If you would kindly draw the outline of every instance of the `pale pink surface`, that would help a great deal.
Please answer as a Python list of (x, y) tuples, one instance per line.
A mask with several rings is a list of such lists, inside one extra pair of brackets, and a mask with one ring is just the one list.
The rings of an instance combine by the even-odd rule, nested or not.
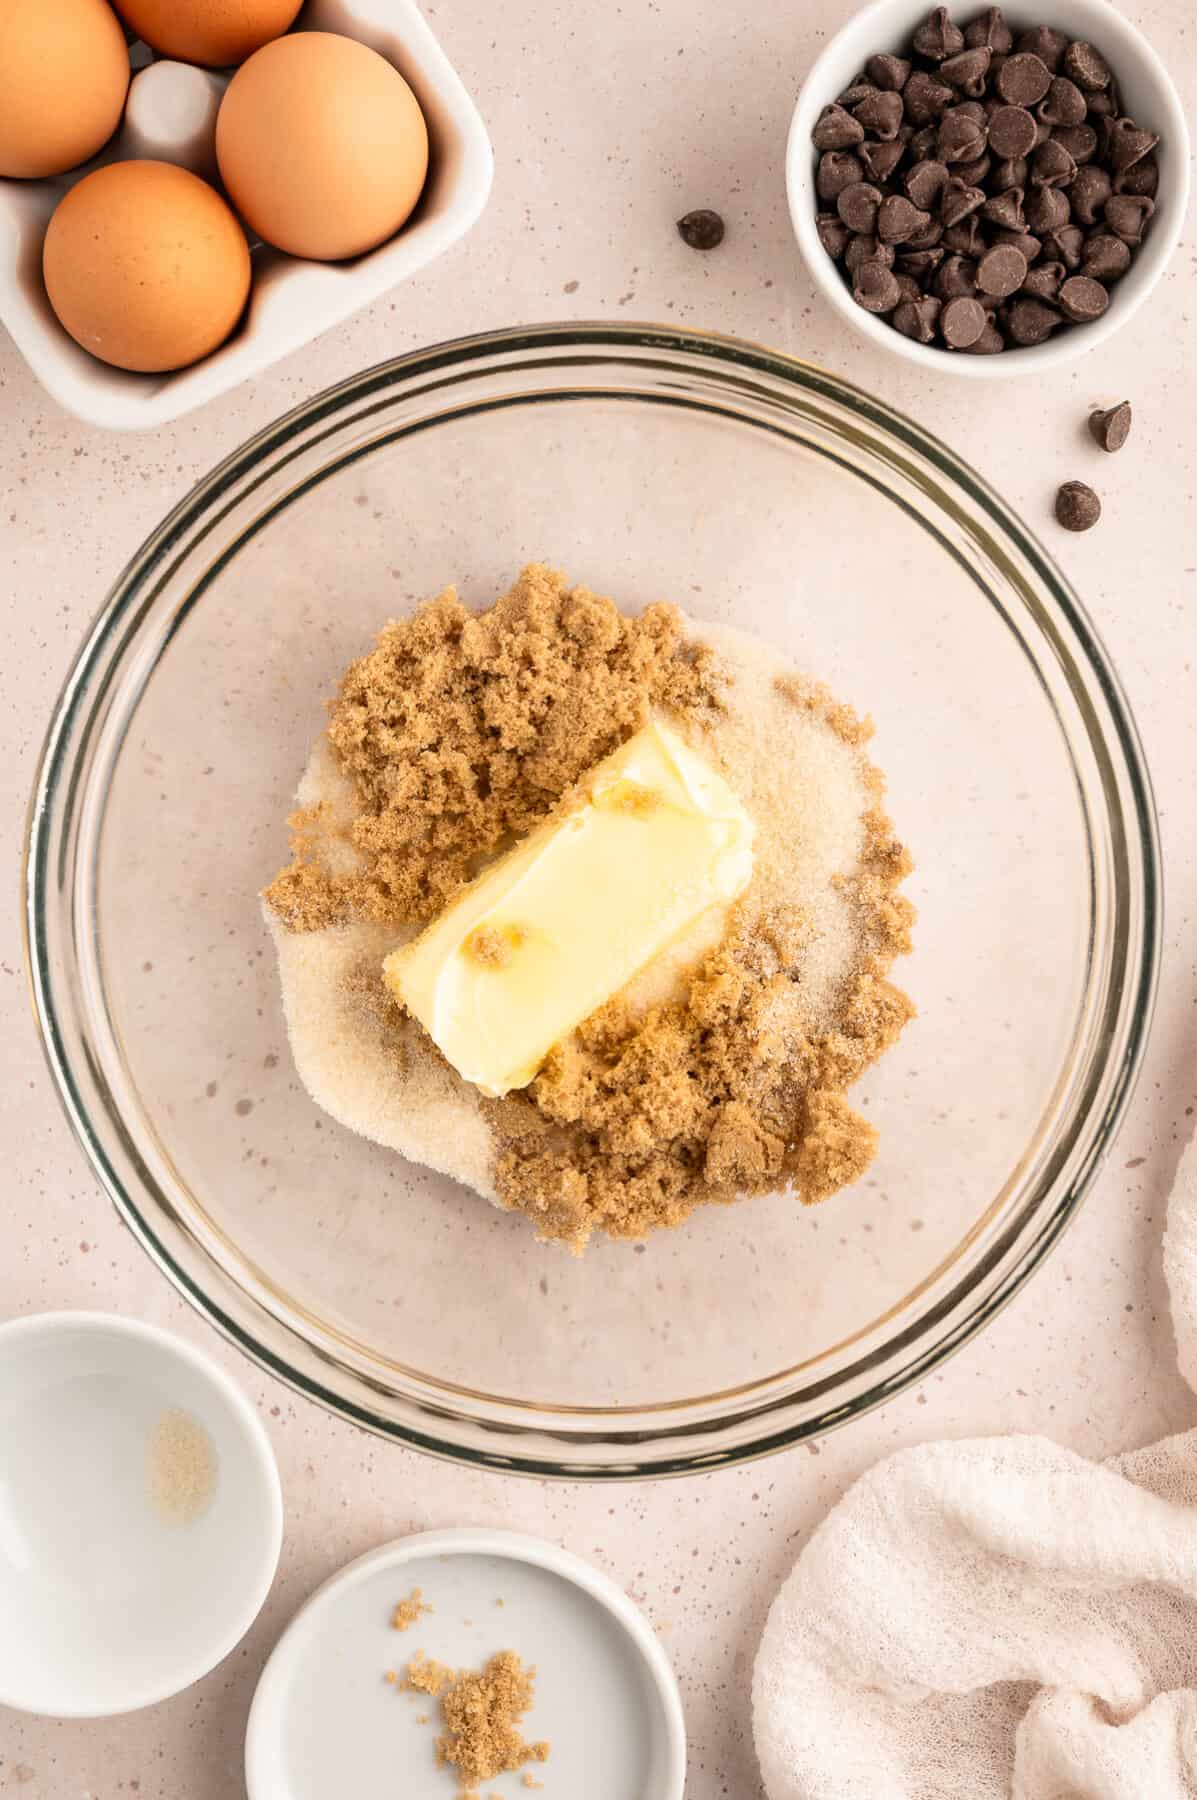
[[(281, 1463), (288, 1531), (278, 1583), (257, 1627), (231, 1660), (188, 1694), (131, 1720), (66, 1725), (0, 1713), (0, 1792), (31, 1800), (238, 1800), (245, 1712), (263, 1658), (299, 1600), (346, 1558), (408, 1529), (459, 1524), (507, 1525), (553, 1537), (607, 1569), (646, 1606), (679, 1670), (692, 1741), (688, 1800), (759, 1800), (748, 1715), (748, 1676), (765, 1609), (805, 1533), (854, 1476), (888, 1449), (934, 1435), (1040, 1430), (1089, 1455), (1133, 1446), (1193, 1423), (1193, 1398), (1176, 1375), (1158, 1265), (1163, 1203), (1182, 1142), (1197, 1120), (1197, 797), (1191, 734), (1197, 653), (1197, 431), (1191, 392), (1193, 247), (1186, 242), (1144, 316), (1073, 369), (1009, 389), (926, 377), (862, 345), (815, 295), (789, 234), (781, 165), (789, 114), (804, 67), (849, 6), (753, 8), (743, 21), (715, 0), (663, 0), (654, 8), (567, 7), (541, 0), (502, 15), (474, 0), (426, 9), (492, 130), (498, 167), (492, 205), (470, 237), (424, 275), (249, 387), (156, 434), (120, 438), (78, 426), (47, 401), (8, 341), (0, 345), (0, 734), (0, 828), (12, 859), (9, 907), (0, 921), (0, 1128), (8, 1174), (1, 1206), (0, 1317), (60, 1306), (105, 1306), (171, 1326), (219, 1357), (262, 1408)], [(523, 321), (606, 316), (731, 330), (817, 360), (911, 412), (977, 465), (1042, 535), (1084, 597), (1124, 679), (1144, 737), (1162, 815), (1168, 904), (1160, 1005), (1139, 1092), (1103, 1177), (1061, 1248), (1002, 1318), (926, 1386), (825, 1442), (747, 1469), (677, 1483), (616, 1489), (530, 1484), (438, 1465), (339, 1424), (253, 1370), (179, 1301), (122, 1227), (85, 1168), (51, 1090), (25, 1000), (14, 878), (26, 798), (48, 710), (82, 630), (129, 553), (199, 474), (293, 402), (377, 359), (459, 332)], [(1126, 9), (1148, 31), (1197, 114), (1193, 32), (1182, 0), (1148, 0)], [(1049, 518), (1056, 484), (1085, 478), (1101, 491), (1106, 514), (1089, 536), (1069, 538)], [(1130, 397), (1136, 410), (1133, 438), (1117, 457), (1102, 457), (1083, 432), (1088, 407)], [(718, 207), (729, 221), (723, 248), (704, 258), (682, 246), (672, 221), (699, 204)]]

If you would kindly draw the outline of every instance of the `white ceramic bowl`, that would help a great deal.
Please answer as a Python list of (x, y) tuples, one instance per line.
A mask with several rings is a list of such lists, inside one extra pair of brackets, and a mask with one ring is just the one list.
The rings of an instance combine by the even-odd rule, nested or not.
[[(930, 0), (873, 0), (850, 18), (817, 58), (804, 81), (792, 119), (786, 154), (787, 191), (793, 227), (805, 261), (820, 291), (854, 328), (880, 347), (928, 369), (982, 379), (1032, 373), (1069, 362), (1095, 348), (1134, 315), (1159, 280), (1180, 238), (1189, 196), (1189, 133), (1179, 97), (1162, 61), (1140, 32), (1106, 0), (1046, 0), (1032, 7), (1020, 0), (1002, 9), (1015, 32), (1043, 23), (1095, 44), (1110, 63), (1125, 112), (1160, 136), (1158, 205), (1143, 244), (1126, 275), (1111, 287), (1111, 303), (1100, 321), (1060, 332), (1042, 345), (1007, 350), (999, 355), (975, 356), (917, 344), (860, 307), (817, 235), (814, 179), (817, 156), (811, 141), (811, 131), (823, 107), (842, 93), (873, 52), (902, 50), (916, 25), (932, 10)], [(963, 24), (986, 9), (977, 0), (950, 6), (951, 17)]]
[(87, 355), (60, 326), (47, 300), (41, 273), (41, 248), (47, 221), (66, 188), (94, 166), (138, 153), (135, 143), (124, 149), (120, 134), (98, 159), (62, 177), (43, 181), (0, 180), (0, 318), (44, 386), (62, 406), (91, 423), (112, 428), (148, 428), (177, 417), (254, 376), (387, 292), (445, 251), (475, 223), (487, 201), (494, 169), (487, 128), (413, 0), (310, 0), (301, 18), (304, 27), (348, 34), (370, 45), (394, 63), (417, 94), (428, 124), (432, 156), (428, 185), (411, 222), (392, 240), (363, 257), (339, 265), (302, 261), (259, 245), (253, 252), (254, 284), (246, 315), (226, 345), (191, 368), (161, 375), (136, 375), (112, 368)]
[[(533, 1769), (546, 1794), (570, 1800), (684, 1800), (686, 1758), (683, 1713), (673, 1670), (647, 1619), (621, 1589), (599, 1570), (551, 1542), (502, 1531), (465, 1529), (421, 1533), (383, 1546), (350, 1563), (315, 1592), (289, 1624), (266, 1665), (251, 1708), (245, 1746), (249, 1800), (401, 1800), (443, 1800), (454, 1788), (434, 1756), (436, 1703), (399, 1691), (384, 1678), (421, 1653), (452, 1667), (479, 1667), (491, 1654), (511, 1648), (536, 1669), (535, 1699), (522, 1729), (529, 1740), (549, 1739), (549, 1763)], [(400, 1636), (390, 1624), (397, 1604), (418, 1588), (429, 1611)], [(524, 1791), (516, 1778), (482, 1784), (485, 1793)]]
[(231, 1380), (191, 1346), (153, 1327), (109, 1315), (81, 1312), (32, 1316), (0, 1325), (0, 1705), (62, 1717), (93, 1717), (128, 1712), (166, 1698), (198, 1680), (232, 1650), (256, 1617), (273, 1580), (282, 1538), (282, 1503), (277, 1471), (267, 1436), (253, 1408)]

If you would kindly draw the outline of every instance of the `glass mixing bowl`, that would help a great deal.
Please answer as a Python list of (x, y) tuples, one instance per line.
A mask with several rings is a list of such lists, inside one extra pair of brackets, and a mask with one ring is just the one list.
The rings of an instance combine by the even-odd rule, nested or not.
[[(137, 553), (90, 632), (55, 713), (33, 799), (27, 869), (28, 954), (53, 1075), (96, 1172), (149, 1252), (200, 1310), (266, 1367), (343, 1415), (432, 1452), (508, 1469), (574, 1477), (650, 1476), (734, 1462), (828, 1430), (920, 1378), (987, 1321), (1039, 1264), (1092, 1182), (1128, 1098), (1147, 1030), (1159, 948), (1159, 860), (1148, 776), (1119, 684), (1077, 600), (1025, 528), (969, 468), (911, 422), (831, 375), (740, 342), (642, 327), (517, 329), (431, 349), (372, 370), (298, 408), (215, 470)], [(546, 559), (630, 609), (660, 598), (758, 633), (874, 718), (893, 818), (916, 857), (917, 950), (897, 971), (921, 1015), (856, 1092), (881, 1131), (880, 1156), (859, 1186), (812, 1210), (781, 1194), (710, 1210), (641, 1246), (597, 1242), (583, 1259), (535, 1241), (527, 1222), (345, 1131), (318, 1110), (294, 1077), (258, 892), (286, 856), (284, 815), (339, 673), (386, 620), (453, 580), (472, 604), (489, 603), (528, 559)]]

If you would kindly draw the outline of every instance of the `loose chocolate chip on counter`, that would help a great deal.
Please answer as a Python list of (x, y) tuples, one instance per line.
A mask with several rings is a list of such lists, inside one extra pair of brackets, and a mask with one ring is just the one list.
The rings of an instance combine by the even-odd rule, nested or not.
[(991, 318), (987, 318), (986, 324), (981, 334), (973, 344), (960, 347), (967, 354), (991, 354), (1003, 351), (1007, 346), (1000, 330)]
[(842, 220), (853, 231), (859, 233), (872, 233), (875, 229), (878, 212), (883, 196), (877, 186), (861, 181), (856, 181), (841, 189), (836, 198), (836, 206)]
[(1091, 124), (1087, 122), (1072, 126), (1059, 126), (1052, 131), (1052, 139), (1064, 148), (1078, 166), (1089, 164), (1097, 153), (1098, 143), (1097, 133)]
[(997, 90), (1002, 99), (1011, 105), (1028, 108), (1037, 104), (1049, 91), (1051, 76), (1048, 68), (1037, 54), (1020, 53), (1007, 58), (997, 77)]
[(1137, 126), (1133, 120), (1125, 117), (1108, 122), (1108, 153), (1110, 166), (1115, 174), (1121, 174), (1129, 170), (1131, 166), (1153, 151), (1159, 143), (1158, 135)]
[(1154, 157), (1146, 156), (1117, 175), (1114, 184), (1116, 193), (1153, 197), (1157, 192), (1159, 175), (1158, 164)]
[(1034, 148), (1036, 137), (1036, 122), (1029, 110), (1020, 106), (1001, 104), (990, 115), (988, 141), (992, 150), (1001, 158), (1024, 158)]
[(995, 6), (968, 24), (964, 29), (964, 39), (967, 47), (988, 47), (994, 54), (1006, 55), (1013, 47), (1013, 35), (1005, 21), (1000, 8)]
[(1047, 94), (1038, 107), (1038, 118), (1051, 127), (1079, 125), (1086, 119), (1087, 103), (1085, 95), (1075, 83), (1066, 77), (1053, 77)]
[(876, 236), (870, 233), (853, 235), (845, 253), (844, 263), (847, 270), (853, 274), (865, 263), (871, 261), (879, 261), (892, 268), (895, 254), (893, 247), (888, 245), (882, 245)]
[(1067, 275), (1067, 270), (1061, 261), (1040, 262), (1028, 270), (1022, 288), (1023, 294), (1049, 302), (1054, 301)]
[(911, 74), (912, 64), (908, 59), (885, 53), (871, 55), (866, 65), (866, 73), (869, 79), (877, 88), (888, 91), (901, 92)]
[(816, 190), (819, 198), (826, 202), (834, 202), (843, 189), (862, 180), (865, 172), (861, 159), (848, 150), (838, 151), (825, 151), (820, 158), (816, 173)]
[(940, 79), (974, 99), (980, 99), (986, 91), (986, 80), (992, 52), (985, 46), (965, 49), (941, 63), (939, 70)]
[(1137, 247), (1142, 241), (1145, 226), (1155, 210), (1153, 201), (1146, 196), (1118, 194), (1107, 198), (1104, 208), (1104, 219), (1107, 226), (1128, 246)]
[(1069, 44), (1064, 54), (1063, 63), (1066, 74), (1082, 89), (1093, 92), (1107, 88), (1111, 80), (1111, 70), (1103, 57), (1091, 44), (1081, 41), (1076, 41)]
[(1089, 414), (1088, 425), (1091, 436), (1102, 450), (1109, 453), (1117, 452), (1127, 441), (1132, 421), (1132, 410), (1129, 402), (1124, 401), (1109, 409), (1095, 409)]
[(1016, 346), (1027, 347), (1043, 343), (1062, 322), (1062, 316), (1056, 308), (1034, 298), (1014, 300), (1006, 321), (1011, 340)]
[(1068, 224), (1071, 216), (1071, 207), (1068, 195), (1062, 189), (1046, 186), (1033, 188), (1025, 209), (1026, 225), (1034, 232), (1041, 235)]
[(986, 199), (982, 208), (982, 216), (989, 222), (1012, 232), (1021, 233), (1028, 229), (1024, 209), (1024, 196), (1022, 188), (1013, 188)]
[(939, 328), (945, 344), (952, 349), (965, 349), (978, 341), (984, 331), (987, 321), (987, 315), (984, 308), (975, 297), (960, 296), (948, 300), (940, 313)]
[(935, 340), (937, 324), (941, 308), (941, 302), (933, 296), (923, 296), (917, 300), (901, 302), (892, 315), (892, 323), (901, 334), (921, 344), (930, 344)]
[(677, 229), (684, 242), (693, 249), (706, 252), (715, 249), (723, 240), (725, 233), (724, 219), (717, 212), (706, 208), (692, 210), (677, 221)]
[(1072, 156), (1057, 139), (1053, 138), (1038, 147), (1031, 158), (1031, 186), (1066, 187), (1076, 178), (1077, 166)]
[(944, 302), (963, 297), (972, 298), (976, 294), (975, 264), (969, 259), (956, 253), (947, 257), (936, 272), (933, 284), (936, 295)]
[(812, 142), (819, 151), (828, 151), (846, 149), (862, 142), (865, 136), (865, 127), (838, 103), (832, 103), (823, 109), (812, 131)]
[(954, 225), (982, 206), (985, 201), (984, 191), (979, 188), (970, 187), (952, 176), (945, 185), (940, 195), (939, 204), (941, 222), (946, 227)]
[(1104, 285), (1099, 281), (1083, 275), (1075, 275), (1064, 281), (1059, 291), (1058, 303), (1067, 318), (1074, 323), (1089, 323), (1102, 316), (1109, 306), (1109, 294)]
[(935, 9), (922, 24), (917, 27), (913, 35), (913, 48), (918, 54), (939, 63), (956, 54), (965, 47), (963, 32), (950, 20), (947, 8), (942, 6)]
[(986, 234), (978, 214), (974, 211), (959, 222), (945, 229), (942, 242), (946, 251), (962, 255), (975, 260), (983, 254), (988, 246)]
[(931, 214), (916, 208), (909, 199), (900, 195), (890, 195), (883, 199), (878, 210), (876, 229), (878, 236), (883, 243), (898, 244), (904, 243), (924, 229), (930, 222)]
[(1035, 55), (1053, 75), (1060, 69), (1069, 41), (1067, 34), (1046, 26), (1039, 26), (1022, 33), (1018, 38), (1015, 48), (1018, 53)]
[(1004, 191), (1010, 188), (1025, 189), (1029, 178), (1029, 166), (1025, 156), (1004, 159), (996, 164), (992, 172), (992, 185), (995, 191)]
[(1069, 481), (1061, 485), (1055, 498), (1054, 513), (1057, 522), (1066, 530), (1077, 532), (1089, 529), (1098, 522), (1101, 512), (1101, 504), (1096, 492), (1086, 484), (1078, 481)]
[(905, 174), (904, 183), (907, 196), (916, 207), (926, 210), (933, 206), (950, 176), (947, 166), (939, 160), (923, 159), (912, 166)]
[(1098, 233), (1089, 238), (1084, 247), (1083, 259), (1078, 265), (1082, 274), (1106, 285), (1125, 274), (1132, 260), (1130, 248), (1122, 239), (1110, 233)]
[(1094, 165), (1085, 165), (1079, 169), (1069, 194), (1073, 216), (1084, 226), (1095, 225), (1103, 215), (1105, 205), (1111, 194), (1111, 181), (1106, 171)]
[(1028, 265), (1022, 253), (1012, 245), (998, 245), (988, 250), (978, 261), (976, 279), (978, 289), (983, 293), (1000, 299), (1008, 297), (1022, 288), (1028, 274)]
[(867, 311), (876, 314), (883, 314), (892, 311), (902, 300), (901, 288), (891, 268), (879, 259), (873, 259), (862, 264), (855, 272), (853, 294), (858, 304)]
[(843, 256), (851, 238), (851, 233), (836, 213), (820, 212), (816, 218), (816, 230), (823, 248), (834, 260), (839, 261)]
[(915, 70), (909, 78), (903, 90), (902, 96), (906, 117), (915, 126), (925, 126), (937, 120), (954, 99), (952, 90), (929, 73), (922, 70)]
[(853, 110), (853, 116), (864, 128), (883, 141), (891, 141), (896, 139), (905, 116), (902, 96), (897, 92), (874, 89), (867, 98), (861, 101)]
[(887, 182), (906, 153), (906, 146), (900, 139), (885, 142), (871, 141), (861, 144), (857, 149), (869, 180), (878, 185)]

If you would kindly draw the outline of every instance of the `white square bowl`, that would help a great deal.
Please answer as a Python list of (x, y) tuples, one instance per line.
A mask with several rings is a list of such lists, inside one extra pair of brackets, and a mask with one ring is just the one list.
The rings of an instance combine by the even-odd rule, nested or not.
[[(0, 319), (42, 383), (62, 406), (92, 424), (119, 430), (158, 426), (238, 386), (390, 290), (445, 251), (477, 221), (489, 196), (494, 159), (484, 122), (413, 0), (309, 0), (300, 25), (354, 37), (381, 53), (399, 69), (416, 94), (428, 123), (431, 152), (429, 181), (412, 221), (381, 248), (346, 263), (326, 264), (291, 258), (262, 245), (253, 250), (254, 283), (246, 314), (232, 337), (217, 351), (188, 369), (159, 375), (130, 374), (105, 365), (81, 350), (58, 323), (46, 296), (40, 267), (45, 224), (62, 194), (82, 171), (46, 181), (0, 180)], [(120, 151), (110, 147), (98, 160), (111, 161)]]

